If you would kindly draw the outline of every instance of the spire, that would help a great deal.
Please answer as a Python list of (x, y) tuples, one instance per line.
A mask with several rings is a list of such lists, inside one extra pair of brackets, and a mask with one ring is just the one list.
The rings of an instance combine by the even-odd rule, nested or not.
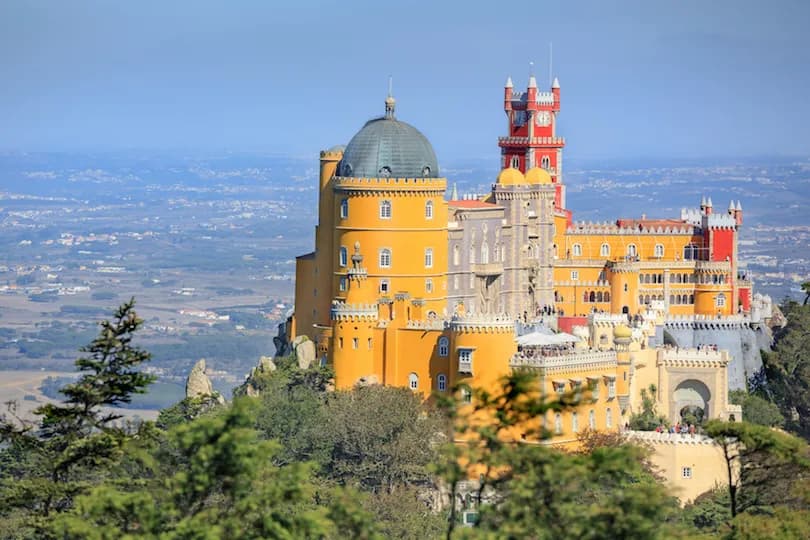
[(457, 187), (457, 183), (454, 183), (453, 186), (451, 195), (450, 199), (453, 200), (458, 200), (458, 194)]
[(742, 211), (742, 208), (740, 200), (738, 200), (736, 204), (736, 210), (738, 211)]
[(711, 197), (709, 197), (706, 204), (707, 207), (713, 207), (713, 203), (712, 202)]
[(560, 88), (560, 84), (558, 78), (556, 77), (554, 77), (552, 84), (552, 89), (558, 89)]
[(528, 88), (537, 88), (537, 85), (536, 80), (534, 75), (534, 71), (533, 67), (535, 63), (531, 62), (529, 63), (530, 67), (530, 75), (529, 79)]
[(513, 83), (511, 77), (512, 76), (508, 76), (505, 86), (505, 88), (513, 88)]
[(735, 206), (733, 198), (730, 202), (728, 209), (729, 212), (731, 212), (735, 211)]
[(706, 198), (705, 196), (702, 196), (701, 201), (700, 207), (705, 207), (707, 203)]
[(389, 76), (388, 94), (385, 103), (385, 119), (395, 119), (395, 109), (396, 101), (393, 96), (392, 89), (392, 77)]

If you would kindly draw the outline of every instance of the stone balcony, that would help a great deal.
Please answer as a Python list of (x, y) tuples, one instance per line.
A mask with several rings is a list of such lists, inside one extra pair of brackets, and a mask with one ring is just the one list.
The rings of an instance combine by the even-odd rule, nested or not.
[(533, 351), (529, 349), (514, 354), (510, 361), (510, 367), (520, 367), (544, 369), (565, 368), (587, 368), (592, 367), (615, 366), (617, 360), (615, 351), (586, 351), (547, 355), (539, 354), (540, 351)]
[(499, 262), (491, 262), (489, 263), (473, 263), (471, 266), (472, 270), (476, 275), (481, 276), (495, 276), (503, 274), (503, 263)]

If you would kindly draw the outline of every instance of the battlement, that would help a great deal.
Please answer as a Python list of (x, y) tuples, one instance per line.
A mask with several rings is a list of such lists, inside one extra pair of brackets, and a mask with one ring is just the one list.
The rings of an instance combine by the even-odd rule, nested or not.
[(473, 314), (461, 315), (455, 314), (449, 322), (450, 329), (455, 332), (480, 333), (514, 333), (515, 327), (515, 321), (508, 314)]
[[(553, 105), (555, 98), (553, 92), (536, 92), (535, 102), (540, 105)], [(528, 100), (528, 92), (512, 91), (511, 100), (514, 103), (526, 103)]]
[(498, 142), (500, 146), (519, 146), (536, 145), (559, 146), (565, 145), (565, 137), (527, 137), (503, 136), (498, 138)]
[(737, 225), (737, 222), (734, 216), (727, 214), (715, 213), (705, 216), (704, 226), (717, 229), (736, 229)]
[(626, 430), (621, 433), (629, 439), (642, 441), (653, 444), (664, 444), (675, 445), (679, 444), (690, 445), (713, 445), (714, 441), (710, 438), (704, 435), (698, 434), (686, 434), (649, 431), (638, 431)]
[(510, 360), (510, 367), (518, 367), (542, 369), (550, 372), (568, 370), (573, 368), (582, 370), (599, 369), (616, 367), (617, 361), (616, 351), (573, 351), (569, 353), (546, 355), (541, 354), (531, 349), (526, 349), (514, 354)]
[(591, 313), (589, 316), (589, 323), (597, 325), (606, 325), (613, 326), (621, 324), (628, 325), (628, 316), (625, 314), (597, 313)]
[(330, 314), (332, 320), (337, 321), (378, 321), (378, 308), (377, 304), (348, 304), (338, 300), (332, 302)]
[(335, 191), (352, 191), (356, 190), (373, 191), (410, 191), (417, 190), (434, 191), (443, 193), (446, 189), (446, 179), (442, 178), (364, 178), (342, 177), (336, 176), (332, 178)]
[(621, 227), (614, 223), (606, 222), (587, 222), (583, 221), (574, 223), (567, 230), (568, 235), (578, 235), (576, 234), (589, 235), (597, 234), (604, 235), (659, 235), (663, 234), (678, 235), (694, 235), (694, 227), (686, 223), (680, 227), (676, 226), (640, 227)]
[(335, 161), (339, 161), (343, 156), (343, 150), (324, 150), (320, 152), (320, 159), (322, 160)]
[(658, 363), (670, 366), (685, 367), (709, 367), (719, 365), (724, 366), (728, 364), (730, 359), (727, 351), (718, 350), (708, 347), (700, 347), (698, 348), (668, 348), (658, 349), (657, 354)]
[(447, 326), (447, 322), (443, 320), (439, 319), (429, 319), (425, 320), (408, 320), (406, 324), (406, 329), (429, 330), (436, 330), (440, 331), (444, 330)]
[(751, 320), (748, 316), (742, 315), (719, 316), (705, 315), (670, 315), (665, 318), (664, 323), (665, 327), (689, 329), (693, 328), (714, 329), (737, 329), (750, 324)]
[(727, 273), (731, 271), (731, 265), (729, 261), (695, 261), (695, 270), (698, 272), (718, 272)]

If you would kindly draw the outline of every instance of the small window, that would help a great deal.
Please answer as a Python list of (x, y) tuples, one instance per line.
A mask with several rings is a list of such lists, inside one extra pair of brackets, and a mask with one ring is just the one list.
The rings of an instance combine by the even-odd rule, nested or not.
[(348, 262), (348, 251), (346, 247), (345, 246), (341, 246), (339, 252), (339, 264), (342, 268), (343, 267), (347, 266)]
[(554, 387), (557, 394), (561, 395), (565, 393), (565, 384), (563, 383), (554, 383)]
[(343, 338), (341, 337), (339, 337), (338, 340), (339, 349), (343, 349)]
[(725, 294), (722, 293), (717, 295), (715, 300), (716, 306), (717, 307), (725, 307), (726, 303), (726, 299)]
[(387, 279), (381, 279), (379, 283), (379, 292), (383, 294), (387, 294), (389, 291), (389, 280)]
[(379, 176), (382, 178), (387, 178), (391, 176), (392, 172), (391, 173), (391, 168), (387, 166), (384, 166), (380, 168), (379, 172)]
[(341, 219), (346, 219), (348, 216), (348, 199), (343, 199), (341, 200), (340, 205), (340, 215)]
[(579, 429), (579, 425), (578, 416), (577, 412), (573, 412), (572, 415), (572, 432), (577, 433)]
[(437, 389), (442, 392), (446, 390), (447, 380), (446, 375), (440, 373), (437, 377)]
[(457, 266), (460, 264), (460, 248), (458, 244), (455, 244), (453, 248), (453, 264)]
[(345, 276), (341, 276), (339, 280), (339, 290), (342, 291), (346, 291), (347, 289), (347, 279)]
[(440, 357), (447, 357), (449, 353), (449, 339), (446, 337), (441, 337), (438, 341), (438, 353)]
[(379, 268), (391, 268), (391, 249), (385, 248), (379, 251)]
[(608, 382), (608, 398), (614, 398), (616, 394), (616, 384), (615, 379), (610, 379)]
[(603, 243), (600, 248), (600, 256), (605, 257), (609, 257), (610, 253), (610, 248), (609, 244), (605, 243)]
[(606, 411), (606, 427), (611, 429), (613, 420), (612, 417), (612, 408), (608, 408)]
[(367, 340), (368, 350), (372, 350), (373, 346), (373, 342), (372, 338), (368, 338)]
[(418, 375), (412, 372), (409, 376), (409, 386), (411, 390), (417, 390), (418, 388)]
[(391, 219), (392, 213), (392, 206), (391, 201), (387, 200), (380, 201), (379, 209), (379, 213), (380, 219)]
[(485, 240), (481, 246), (481, 263), (484, 264), (488, 264), (489, 262), (489, 252), (488, 245)]
[(555, 434), (560, 435), (558, 434), (562, 434), (562, 417), (560, 413), (555, 413), (554, 421), (555, 429)]
[(685, 479), (691, 479), (692, 477), (692, 468), (690, 467), (682, 467), (682, 478)]
[(425, 289), (426, 293), (432, 293), (433, 291), (433, 282), (432, 278), (426, 278), (425, 283)]
[(589, 411), (589, 429), (591, 430), (595, 430), (596, 428), (596, 417), (595, 412), (593, 409)]
[(549, 156), (543, 156), (541, 159), (541, 167), (546, 170), (550, 169), (550, 160)]
[(429, 201), (426, 202), (425, 207), (425, 218), (428, 220), (433, 219), (433, 202), (429, 200)]
[(433, 266), (433, 249), (431, 248), (426, 248), (424, 252), (424, 260), (425, 268), (432, 268)]
[(359, 339), (355, 337), (355, 338), (352, 339), (352, 348), (356, 350), (357, 349), (359, 348)]
[(578, 257), (582, 256), (582, 248), (581, 244), (576, 243), (578, 244), (573, 244), (572, 249), (573, 256)]
[(510, 166), (515, 169), (519, 169), (520, 165), (520, 160), (519, 156), (512, 156)]
[(458, 290), (460, 287), (460, 279), (458, 274), (455, 274), (453, 277), (453, 288), (454, 290)]
[(627, 256), (630, 257), (636, 257), (637, 255), (637, 248), (635, 244), (629, 244), (627, 247)]
[(662, 244), (656, 244), (654, 248), (654, 256), (658, 258), (662, 258), (664, 255), (664, 245)]
[(579, 272), (576, 270), (572, 270), (571, 273), (571, 281), (577, 281), (579, 278)]

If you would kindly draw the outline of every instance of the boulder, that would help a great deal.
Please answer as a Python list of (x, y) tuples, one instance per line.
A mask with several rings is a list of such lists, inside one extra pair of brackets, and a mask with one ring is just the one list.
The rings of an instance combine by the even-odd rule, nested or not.
[(186, 398), (192, 398), (215, 395), (212, 384), (205, 372), (206, 368), (206, 364), (205, 359), (200, 359), (193, 367), (187, 379), (186, 386)]
[(316, 359), (316, 351), (314, 342), (308, 339), (306, 339), (295, 345), (295, 353), (299, 369), (309, 369)]
[[(258, 365), (256, 369), (263, 373), (269, 373), (274, 371), (278, 368), (271, 358), (267, 356), (261, 356)], [(251, 377), (253, 374), (251, 372)]]

